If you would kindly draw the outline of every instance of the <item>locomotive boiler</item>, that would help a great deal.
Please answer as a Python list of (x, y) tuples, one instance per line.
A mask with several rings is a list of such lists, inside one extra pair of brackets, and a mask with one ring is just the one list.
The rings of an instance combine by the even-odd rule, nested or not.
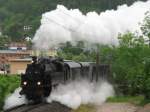
[(91, 82), (94, 81), (96, 82), (102, 79), (107, 79), (110, 73), (110, 69), (109, 65), (103, 64), (99, 64), (99, 65), (93, 62), (77, 62), (69, 60), (64, 60), (60, 58), (55, 58), (49, 57), (41, 58), (37, 59), (37, 57), (34, 57), (32, 58), (33, 62), (27, 66), (25, 74), (22, 74), (21, 77), (21, 85), (22, 89), (20, 92), (21, 95), (25, 95), (29, 102), (30, 101), (31, 101), (35, 103), (38, 103), (42, 101), (47, 97), (49, 96), (53, 88), (54, 87), (60, 84), (64, 84), (69, 82), (70, 81), (85, 79), (91, 81)]

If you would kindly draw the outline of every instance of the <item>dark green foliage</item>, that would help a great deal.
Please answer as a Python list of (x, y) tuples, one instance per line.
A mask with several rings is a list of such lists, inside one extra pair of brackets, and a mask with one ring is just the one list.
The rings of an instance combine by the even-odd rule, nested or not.
[(69, 42), (65, 43), (67, 44), (62, 45), (62, 46), (58, 52), (58, 56), (65, 58), (63, 59), (78, 61), (89, 61), (89, 62), (91, 61), (95, 61), (96, 55), (95, 50), (87, 50), (84, 44), (84, 42), (80, 41), (75, 44), (77, 45), (73, 45)]
[(20, 77), (19, 76), (15, 76), (14, 74), (14, 76), (0, 75), (0, 109), (1, 111), (4, 104), (4, 100), (7, 96), (9, 94), (13, 93), (16, 88), (19, 87), (20, 81)]
[(141, 28), (143, 35), (144, 35), (149, 39), (146, 40), (150, 47), (150, 11), (149, 11), (145, 14), (146, 16), (141, 26)]
[[(118, 5), (125, 4), (131, 5), (133, 3), (138, 0), (0, 0), (0, 29), (2, 26), (2, 32), (10, 37), (12, 37), (12, 40), (18, 41), (18, 39), (21, 40), (23, 39), (25, 35), (31, 36), (32, 38), (35, 33), (35, 32), (39, 26), (42, 13), (55, 9), (58, 4), (61, 4), (65, 6), (70, 9), (78, 8), (84, 13), (86, 13), (90, 11), (95, 11), (99, 13), (108, 9), (116, 9)], [(23, 28), (25, 27), (23, 26), (31, 26), (31, 28), (29, 31), (25, 31)], [(143, 1), (147, 1), (145, 0), (140, 0)]]
[(11, 42), (11, 39), (7, 36), (5, 36), (1, 35), (0, 38), (0, 49), (7, 49), (7, 45)]
[(143, 38), (134, 36), (134, 34), (128, 33), (127, 34), (120, 36), (120, 46), (116, 48), (115, 49), (113, 53), (114, 57), (113, 61), (112, 62), (112, 68), (114, 76), (114, 78), (116, 82), (119, 86), (120, 90), (125, 94), (131, 95), (142, 94), (146, 96), (144, 97), (150, 98), (150, 91), (149, 86), (150, 82), (149, 77), (150, 79), (149, 68), (148, 70), (150, 55), (150, 49), (148, 45), (144, 44)]

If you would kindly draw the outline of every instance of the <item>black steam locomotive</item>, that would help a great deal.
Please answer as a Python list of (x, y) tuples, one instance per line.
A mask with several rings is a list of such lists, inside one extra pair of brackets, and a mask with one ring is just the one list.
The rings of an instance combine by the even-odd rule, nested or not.
[(32, 63), (27, 66), (25, 74), (22, 74), (21, 77), (21, 85), (22, 89), (20, 92), (21, 95), (25, 95), (26, 97), (29, 101), (33, 101), (34, 103), (38, 103), (42, 101), (44, 99), (49, 96), (52, 90), (52, 88), (56, 86), (61, 83), (65, 83), (71, 81), (79, 79), (84, 78), (90, 81), (97, 81), (101, 79), (107, 79), (108, 76), (110, 72), (109, 65), (99, 65), (95, 63), (91, 62), (83, 62), (65, 61), (63, 59), (59, 58), (41, 58), (37, 59), (37, 57), (33, 57), (33, 63)]

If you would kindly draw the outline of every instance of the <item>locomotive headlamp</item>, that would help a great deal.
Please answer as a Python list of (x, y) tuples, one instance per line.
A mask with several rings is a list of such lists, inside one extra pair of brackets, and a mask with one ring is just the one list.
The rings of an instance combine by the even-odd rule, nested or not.
[(27, 85), (27, 82), (25, 81), (24, 80), (23, 85)]
[(41, 85), (41, 82), (39, 81), (38, 80), (37, 85)]

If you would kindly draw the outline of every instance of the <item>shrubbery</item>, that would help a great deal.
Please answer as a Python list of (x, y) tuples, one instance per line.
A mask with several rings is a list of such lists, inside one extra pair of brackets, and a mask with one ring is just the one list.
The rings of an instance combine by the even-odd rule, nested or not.
[(131, 95), (142, 94), (146, 96), (148, 98), (150, 98), (150, 91), (149, 87), (150, 81), (150, 72), (149, 68), (150, 62), (150, 50), (149, 46), (144, 43), (144, 39), (142, 37), (138, 37), (133, 34), (129, 33), (126, 34), (120, 37), (120, 46), (113, 49), (113, 55), (112, 68), (115, 81), (120, 87), (118, 88), (125, 94)]
[(4, 104), (4, 101), (7, 95), (11, 93), (13, 93), (14, 90), (18, 87), (19, 87), (20, 81), (20, 77), (15, 75), (16, 76), (12, 75), (14, 76), (9, 76), (5, 75), (7, 76), (3, 75), (0, 75), (0, 109), (1, 111)]

